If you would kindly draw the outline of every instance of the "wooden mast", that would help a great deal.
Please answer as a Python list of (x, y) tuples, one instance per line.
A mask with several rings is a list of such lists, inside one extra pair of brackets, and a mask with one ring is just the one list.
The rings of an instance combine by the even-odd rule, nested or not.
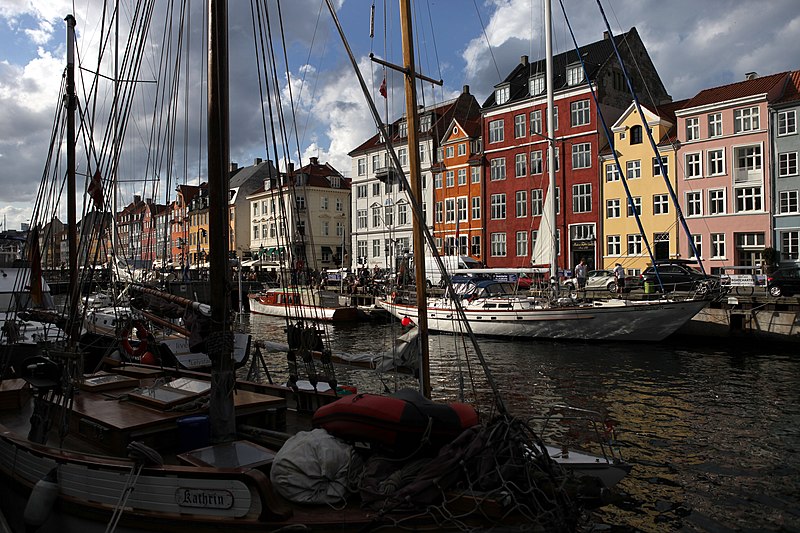
[(229, 133), (227, 0), (209, 0), (208, 39), (208, 158), (210, 278), (211, 290), (211, 333), (208, 340), (208, 352), (212, 362), (212, 389), (209, 406), (213, 442), (223, 442), (235, 439), (235, 417), (233, 397), (235, 382), (233, 355), (233, 338), (228, 317), (229, 262), (228, 258), (229, 224), (228, 220), (229, 204), (229, 178), (228, 173), (230, 156)]
[[(409, 0), (400, 0), (400, 12), (404, 69), (408, 140), (408, 154), (411, 192), (420, 206), (423, 202), (418, 142), (419, 119), (417, 111), (416, 82), (413, 41), (412, 36), (411, 9)], [(420, 345), (420, 369), (421, 389), (424, 396), (430, 399), (431, 389), (429, 371), (429, 348), (427, 340), (427, 297), (425, 271), (424, 221), (415, 215), (413, 229), (413, 247), (415, 267), (416, 297), (418, 311), (417, 326), (423, 336)]]
[(552, 219), (552, 226), (546, 230), (552, 232), (550, 271), (551, 279), (558, 280), (558, 241), (556, 237), (557, 233), (557, 214), (558, 208), (555, 195), (556, 188), (555, 169), (555, 137), (554, 114), (553, 67), (552, 32), (552, 21), (551, 0), (545, 0), (544, 20), (545, 24), (545, 44), (546, 52), (545, 75), (547, 107), (546, 111), (547, 131), (547, 159), (549, 184), (547, 195), (553, 195), (552, 200), (548, 205), (551, 211), (547, 214)]
[(66, 146), (67, 168), (67, 226), (69, 273), (69, 294), (66, 335), (70, 342), (76, 342), (80, 321), (77, 314), (79, 296), (78, 283), (78, 255), (76, 177), (76, 137), (75, 114), (77, 103), (75, 88), (75, 32), (76, 20), (70, 13), (65, 19), (67, 26), (67, 50), (66, 93), (65, 106), (67, 110), (67, 139)]

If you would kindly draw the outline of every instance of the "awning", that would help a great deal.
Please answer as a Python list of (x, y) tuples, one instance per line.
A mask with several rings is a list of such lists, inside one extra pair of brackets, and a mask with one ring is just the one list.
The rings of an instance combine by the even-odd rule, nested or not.
[(325, 252), (332, 253), (332, 249), (328, 246), (322, 246), (321, 249), (323, 253)]

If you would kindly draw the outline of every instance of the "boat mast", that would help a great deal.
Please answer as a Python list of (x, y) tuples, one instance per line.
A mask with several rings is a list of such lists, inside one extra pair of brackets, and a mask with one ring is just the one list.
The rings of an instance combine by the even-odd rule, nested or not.
[[(417, 111), (416, 82), (414, 59), (414, 50), (412, 36), (411, 9), (409, 0), (400, 0), (400, 12), (404, 69), (408, 141), (408, 158), (409, 162), (411, 194), (421, 206), (424, 200), (422, 196), (421, 173), (417, 135), (419, 123)], [(420, 332), (427, 333), (427, 295), (425, 273), (424, 221), (415, 216), (413, 227), (413, 246), (415, 263), (416, 297), (418, 311), (417, 325)], [(429, 347), (426, 337), (420, 344), (420, 369), (421, 389), (424, 396), (430, 399), (431, 389), (429, 371)]]
[(76, 138), (75, 113), (77, 100), (75, 92), (75, 32), (76, 20), (70, 13), (65, 19), (67, 27), (67, 58), (66, 83), (67, 135), (66, 147), (67, 167), (67, 218), (68, 224), (67, 233), (68, 241), (69, 281), (69, 311), (67, 317), (67, 338), (71, 341), (76, 340), (78, 319), (77, 314), (79, 295), (78, 287), (77, 240), (77, 210), (76, 187)]
[[(555, 171), (555, 139), (554, 116), (553, 73), (552, 25), (551, 0), (545, 0), (544, 20), (545, 26), (545, 50), (546, 54), (545, 65), (545, 75), (547, 107), (546, 111), (547, 131), (547, 158), (549, 185), (547, 195), (555, 195), (556, 188)], [(556, 219), (557, 209), (556, 198), (553, 196), (552, 201), (548, 203), (552, 211), (548, 214), (552, 221), (552, 228), (541, 228), (552, 232), (553, 237), (551, 241), (551, 258), (550, 271), (551, 279), (558, 279), (558, 253), (557, 224)]]
[(227, 299), (229, 280), (228, 242), (229, 228), (228, 216), (229, 204), (229, 185), (228, 172), (230, 156), (229, 134), (227, 0), (209, 0), (208, 39), (208, 150), (209, 224), (210, 269), (211, 331), (208, 341), (208, 352), (212, 362), (212, 390), (209, 408), (213, 442), (231, 441), (235, 436), (235, 418), (233, 396), (235, 382), (233, 358), (233, 339), (228, 318), (228, 303)]

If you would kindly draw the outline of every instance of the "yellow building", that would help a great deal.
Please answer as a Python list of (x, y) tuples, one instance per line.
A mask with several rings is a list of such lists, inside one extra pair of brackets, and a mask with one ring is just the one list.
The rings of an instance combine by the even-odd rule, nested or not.
[[(601, 154), (603, 212), (602, 237), (604, 245), (603, 268), (611, 269), (619, 262), (629, 275), (638, 275), (652, 262), (648, 247), (648, 242), (653, 257), (658, 260), (678, 257), (679, 227), (677, 221), (677, 211), (635, 104), (632, 103), (612, 127), (615, 151), (626, 180), (622, 180), (610, 149)], [(642, 105), (647, 125), (651, 129), (662, 163), (674, 191), (676, 180), (676, 124), (675, 113), (686, 101), (680, 101), (660, 106), (654, 111)], [(638, 212), (641, 225), (637, 224), (634, 208)], [(625, 187), (626, 182), (630, 191), (630, 202)]]

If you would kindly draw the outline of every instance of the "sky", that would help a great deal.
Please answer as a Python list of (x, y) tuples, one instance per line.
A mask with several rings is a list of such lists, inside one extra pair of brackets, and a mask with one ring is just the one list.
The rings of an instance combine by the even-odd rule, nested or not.
[[(277, 79), (285, 128), (276, 157), (270, 135), (278, 119), (264, 118), (253, 34), (253, 18), (250, 1), (229, 1), (230, 57), (231, 160), (245, 167), (259, 157), (304, 164), (313, 156), (347, 174), (352, 170), (348, 154), (377, 130), (324, 0), (285, 0), (279, 4), (271, 0), (270, 28), (275, 46)], [(114, 76), (108, 53), (97, 67), (104, 0), (0, 0), (0, 223), (3, 229), (17, 229), (31, 218), (45, 166), (65, 62), (65, 14), (75, 14), (81, 78), (90, 80), (90, 72), (101, 71), (106, 80)], [(691, 97), (702, 89), (743, 80), (748, 71), (763, 75), (800, 68), (800, 6), (796, 0), (773, 0), (758, 3), (741, 0), (601, 0), (614, 34), (636, 27), (665, 86), (675, 100)], [(179, 3), (160, 0), (143, 43), (143, 59), (121, 155), (119, 197), (123, 206), (136, 194), (165, 204), (179, 183), (197, 183), (204, 179), (203, 68), (199, 60), (204, 54), (201, 2), (192, 0), (187, 11), (181, 84), (187, 88), (171, 105), (178, 111), (168, 116), (163, 103), (155, 105), (155, 82), (163, 71), (162, 51), (174, 49), (163, 41), (164, 25), (178, 26), (179, 16), (166, 13), (167, 4), (178, 10)], [(481, 103), (525, 54), (534, 60), (544, 56), (542, 0), (414, 0), (413, 9), (417, 71), (444, 82), (443, 86), (421, 85), (420, 103), (431, 104), (454, 98), (466, 84)], [(370, 36), (372, 0), (334, 0), (339, 20), (368, 87), (385, 121), (394, 121), (404, 112), (403, 77), (388, 70), (386, 100), (377, 93), (385, 72), (368, 58), (370, 54), (396, 64), (402, 63), (398, 0), (374, 0), (374, 34)], [(580, 46), (601, 39), (605, 27), (596, 4), (588, 0), (562, 0)], [(559, 1), (553, 0), (555, 53), (573, 48)], [(97, 117), (93, 132), (99, 144), (111, 106), (107, 82), (92, 105)], [(153, 139), (153, 121), (165, 122), (166, 115), (174, 121), (174, 143)], [(121, 0), (120, 33), (127, 34), (135, 4), (134, 0)], [(85, 176), (87, 165), (79, 163), (79, 175)], [(86, 184), (79, 178), (80, 191)]]

